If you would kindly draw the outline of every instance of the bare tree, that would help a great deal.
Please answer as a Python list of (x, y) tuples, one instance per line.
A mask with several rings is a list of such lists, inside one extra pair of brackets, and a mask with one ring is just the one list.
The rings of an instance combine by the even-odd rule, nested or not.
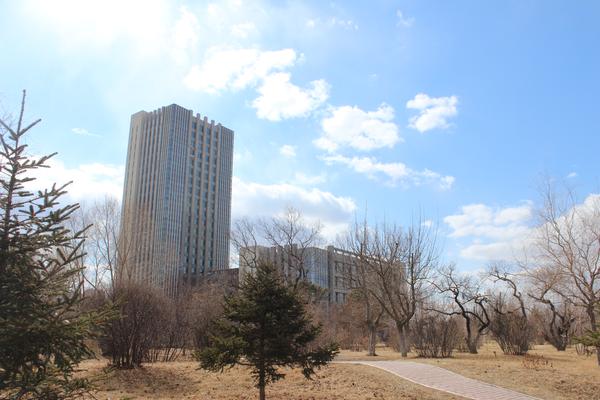
[(440, 269), (438, 280), (433, 282), (434, 287), (438, 289), (439, 293), (448, 297), (451, 302), (449, 311), (438, 307), (432, 310), (450, 316), (459, 315), (464, 319), (466, 335), (465, 340), (469, 353), (473, 354), (477, 354), (479, 341), (490, 325), (490, 319), (484, 303), (488, 300), (487, 296), (480, 291), (480, 285), (474, 281), (472, 277), (464, 275), (459, 277), (454, 264)]
[(288, 209), (283, 217), (275, 217), (269, 220), (262, 220), (261, 225), (265, 239), (270, 245), (280, 249), (283, 262), (284, 274), (286, 281), (295, 288), (302, 282), (307, 280), (310, 266), (306, 264), (308, 248), (319, 245), (321, 240), (320, 235), (321, 226), (318, 223), (313, 225), (306, 223), (300, 211), (291, 208)]
[(533, 330), (530, 323), (524, 295), (519, 288), (517, 284), (517, 276), (509, 271), (510, 267), (503, 264), (492, 264), (489, 269), (488, 274), (491, 280), (495, 283), (500, 282), (507, 288), (507, 292), (500, 291), (494, 294), (489, 304), (491, 309), (490, 328), (494, 338), (497, 342), (505, 354), (520, 355), (525, 355), (531, 346)]
[[(589, 329), (592, 333), (600, 332), (600, 323), (595, 309), (600, 303), (600, 195), (591, 195), (579, 205), (572, 191), (567, 190), (565, 194), (559, 195), (555, 189), (549, 183), (543, 191), (544, 203), (539, 213), (540, 221), (535, 242), (536, 253), (535, 258), (540, 264), (557, 272), (561, 278), (553, 288), (554, 292), (565, 298), (571, 299), (574, 305), (582, 308), (588, 317)], [(600, 345), (596, 349), (598, 365), (600, 366)]]
[(372, 265), (375, 260), (370, 259), (369, 252), (371, 235), (369, 235), (366, 220), (361, 224), (355, 223), (342, 242), (342, 247), (351, 254), (352, 263), (345, 268), (344, 275), (344, 279), (349, 287), (352, 291), (352, 300), (363, 308), (362, 321), (367, 328), (368, 336), (368, 356), (376, 356), (377, 331), (380, 327), (385, 311), (380, 302), (374, 297), (372, 292), (376, 290), (373, 284), (373, 276)]
[[(256, 220), (242, 219), (235, 221), (232, 233), (232, 242), (238, 253), (241, 270), (254, 269), (262, 260), (271, 263), (278, 267), (286, 282), (295, 289), (303, 282), (309, 281), (310, 267), (307, 261), (310, 248), (315, 247), (321, 244), (320, 229), (320, 224), (309, 224), (298, 210), (289, 207), (284, 215)], [(267, 245), (269, 249), (264, 248)]]
[(376, 228), (371, 230), (372, 239), (369, 240), (368, 258), (373, 275), (373, 283), (370, 291), (394, 323), (399, 337), (399, 348), (403, 357), (408, 357), (409, 345), (407, 340), (409, 324), (423, 300), (425, 295), (425, 286), (432, 270), (436, 267), (438, 260), (438, 252), (435, 233), (419, 221), (419, 223), (412, 225), (404, 232), (396, 227), (384, 227), (380, 229)]
[(569, 298), (565, 298), (559, 295), (553, 288), (563, 286), (560, 282), (562, 275), (557, 269), (551, 268), (542, 268), (544, 269), (528, 270), (528, 277), (531, 283), (531, 288), (528, 292), (529, 297), (544, 306), (543, 310), (539, 310), (539, 315), (542, 332), (545, 340), (555, 347), (559, 351), (564, 351), (571, 341), (573, 334), (574, 324), (576, 319), (572, 302)]

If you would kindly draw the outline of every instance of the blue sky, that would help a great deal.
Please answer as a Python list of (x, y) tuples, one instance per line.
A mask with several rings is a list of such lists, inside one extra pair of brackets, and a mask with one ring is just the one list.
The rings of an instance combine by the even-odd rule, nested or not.
[(60, 152), (52, 167), (39, 180), (75, 180), (72, 196), (79, 201), (121, 192), (130, 114), (176, 103), (219, 121), (235, 131), (234, 216), (275, 214), (289, 205), (302, 209), (309, 220), (321, 220), (330, 239), (367, 208), (371, 221), (386, 220), (406, 224), (419, 213), (439, 226), (447, 260), (454, 260), (464, 269), (477, 269), (492, 259), (508, 257), (534, 224), (539, 195), (537, 188), (544, 175), (569, 182), (582, 197), (598, 191), (600, 60), (600, 2), (526, 1), (484, 2), (462, 1), (277, 2), (258, 1), (184, 2), (155, 1), (118, 2), (38, 1), (3, 2), (0, 11), (0, 110), (16, 112), (21, 89), (28, 89), (27, 116), (44, 120), (28, 140), (34, 153)]

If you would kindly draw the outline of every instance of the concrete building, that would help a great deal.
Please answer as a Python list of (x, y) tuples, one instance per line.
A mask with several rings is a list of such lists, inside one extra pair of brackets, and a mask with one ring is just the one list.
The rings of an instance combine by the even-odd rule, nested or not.
[(149, 283), (173, 293), (177, 284), (183, 280), (192, 281), (206, 273), (229, 268), (229, 239), (231, 215), (231, 192), (234, 132), (229, 129), (178, 105), (173, 104), (151, 112), (141, 111), (131, 116), (131, 120), (122, 209), (122, 243), (128, 249), (127, 260), (122, 267), (128, 269), (127, 274), (136, 281)]
[[(353, 254), (330, 245), (325, 249), (314, 247), (300, 249), (296, 246), (290, 247), (275, 246), (271, 247), (263, 246), (242, 247), (239, 252), (239, 276), (241, 280), (261, 262), (269, 263), (277, 267), (284, 276), (294, 275), (301, 268), (305, 276), (304, 278), (315, 285), (327, 290), (329, 303), (344, 303), (350, 290), (348, 272), (353, 270), (353, 266), (356, 258)], [(298, 263), (303, 264), (299, 268)]]

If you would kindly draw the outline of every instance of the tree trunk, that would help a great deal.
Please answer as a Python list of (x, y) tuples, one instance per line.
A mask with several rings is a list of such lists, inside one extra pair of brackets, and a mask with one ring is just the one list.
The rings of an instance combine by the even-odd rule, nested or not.
[(408, 348), (406, 334), (406, 330), (405, 326), (398, 323), (396, 323), (396, 326), (399, 337), (399, 349), (402, 357), (405, 358), (408, 356)]
[(265, 372), (264, 367), (261, 367), (259, 371), (259, 380), (258, 384), (259, 388), (259, 400), (265, 400), (265, 385), (266, 387), (265, 380)]
[(474, 340), (470, 339), (467, 341), (468, 349), (470, 354), (478, 354), (477, 345), (477, 340)]
[[(586, 310), (590, 319), (591, 331), (595, 333), (598, 329), (596, 318), (596, 315), (594, 307), (595, 302), (592, 302), (590, 306), (589, 304)], [(599, 344), (596, 348), (597, 363), (599, 367), (600, 365), (600, 346)]]
[(370, 323), (369, 328), (369, 335), (368, 352), (367, 356), (376, 356), (376, 329), (374, 325)]

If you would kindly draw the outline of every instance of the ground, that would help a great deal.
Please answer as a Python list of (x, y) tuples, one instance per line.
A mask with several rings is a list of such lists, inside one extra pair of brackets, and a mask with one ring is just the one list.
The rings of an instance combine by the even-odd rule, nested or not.
[[(504, 356), (493, 342), (483, 346), (478, 355), (456, 353), (453, 358), (440, 360), (416, 358), (413, 353), (408, 357), (413, 361), (434, 364), (469, 377), (512, 389), (548, 400), (600, 400), (600, 368), (596, 364), (595, 357), (578, 356), (573, 348), (560, 353), (548, 345), (536, 346), (527, 357), (513, 356)], [(93, 395), (98, 399), (114, 400), (137, 399), (209, 399), (214, 400), (237, 399), (256, 399), (259, 392), (253, 387), (248, 369), (238, 368), (219, 374), (199, 370), (196, 362), (188, 361), (148, 364), (143, 369), (105, 372), (106, 360), (89, 360), (81, 364), (81, 374), (92, 378), (98, 390)], [(381, 370), (366, 366), (343, 364), (333, 364), (319, 371), (314, 380), (306, 381), (298, 371), (287, 371), (286, 379), (267, 387), (267, 399), (304, 400), (347, 399), (460, 399), (453, 396), (417, 385)], [(344, 351), (338, 356), (338, 360), (368, 359), (385, 360), (400, 358), (398, 354), (386, 348), (378, 348), (379, 357), (366, 357), (364, 352), (352, 352)]]
[[(198, 364), (192, 361), (148, 364), (143, 369), (102, 372), (107, 361), (92, 360), (81, 363), (82, 374), (92, 378), (97, 389), (92, 398), (109, 400), (158, 399), (197, 399), (207, 400), (254, 399), (258, 398), (258, 390), (254, 388), (248, 370), (241, 368), (236, 368), (221, 374), (198, 370)], [(375, 399), (428, 400), (439, 399), (448, 400), (461, 398), (423, 387), (401, 379), (384, 371), (366, 366), (337, 364), (333, 364), (319, 371), (315, 379), (307, 382), (298, 371), (288, 371), (285, 379), (267, 387), (267, 400), (305, 400), (346, 399), (350, 400)]]
[[(586, 357), (577, 355), (574, 348), (568, 349), (564, 352), (559, 352), (549, 345), (537, 345), (530, 351), (528, 356), (505, 356), (493, 341), (480, 348), (480, 354), (474, 355), (456, 352), (453, 357), (448, 359), (422, 359), (411, 353), (409, 357), (412, 361), (428, 363), (442, 367), (465, 376), (508, 388), (548, 400), (600, 400), (600, 368), (597, 364), (595, 355)], [(400, 359), (399, 355), (388, 349), (378, 349), (379, 356), (370, 359)], [(369, 358), (360, 353), (343, 352), (338, 358), (346, 360)]]

